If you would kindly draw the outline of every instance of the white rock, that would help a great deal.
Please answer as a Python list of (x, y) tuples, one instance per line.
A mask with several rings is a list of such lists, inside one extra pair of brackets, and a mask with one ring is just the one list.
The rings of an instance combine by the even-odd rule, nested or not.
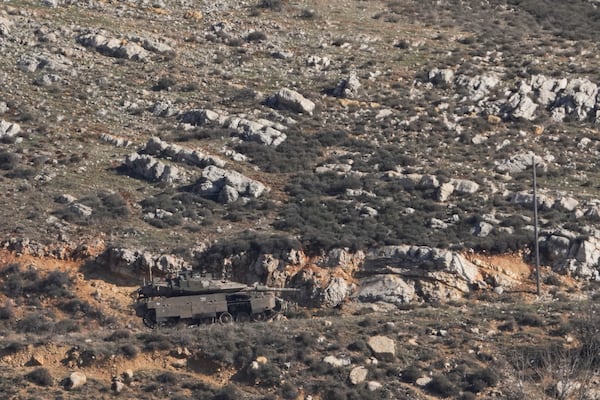
[(331, 365), (335, 367), (342, 367), (347, 366), (351, 364), (351, 362), (350, 358), (340, 358), (330, 355), (326, 356), (323, 360), (324, 362)]
[(376, 381), (371, 381), (367, 382), (367, 389), (372, 392), (381, 389), (383, 385), (380, 383)]
[(350, 382), (354, 385), (357, 385), (365, 381), (368, 374), (368, 369), (362, 366), (357, 366), (351, 370), (349, 374), (349, 378)]
[(382, 358), (392, 359), (395, 357), (396, 349), (395, 341), (392, 339), (381, 335), (370, 337), (367, 343), (368, 346), (373, 352), (377, 357)]
[(72, 373), (71, 373), (67, 379), (65, 386), (66, 389), (70, 390), (74, 390), (82, 387), (86, 384), (87, 380), (87, 379), (86, 375), (82, 372), (77, 371)]
[(271, 101), (276, 106), (289, 109), (299, 113), (305, 113), (311, 115), (315, 108), (315, 104), (311, 101), (302, 96), (301, 94), (293, 90), (286, 88), (282, 88), (274, 95)]

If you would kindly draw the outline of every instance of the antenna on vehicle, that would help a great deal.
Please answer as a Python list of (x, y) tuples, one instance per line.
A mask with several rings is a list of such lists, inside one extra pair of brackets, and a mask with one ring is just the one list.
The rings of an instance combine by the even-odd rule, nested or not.
[(536, 166), (535, 153), (532, 157), (532, 164), (533, 186), (533, 198), (534, 220), (534, 238), (535, 252), (536, 274), (536, 282), (537, 294), (539, 297), (541, 293), (540, 282), (540, 262), (539, 249), (538, 226), (538, 215), (537, 192), (537, 187)]

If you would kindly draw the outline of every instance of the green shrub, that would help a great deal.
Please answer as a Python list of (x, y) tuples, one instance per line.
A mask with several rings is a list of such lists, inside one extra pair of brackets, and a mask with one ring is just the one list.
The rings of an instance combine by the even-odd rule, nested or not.
[(54, 334), (62, 334), (74, 332), (78, 332), (81, 330), (81, 326), (80, 322), (70, 319), (63, 319), (54, 324)]
[(14, 153), (5, 151), (0, 151), (0, 169), (3, 170), (11, 170), (15, 168), (17, 166), (18, 162), (18, 158)]
[(177, 376), (174, 373), (170, 372), (164, 372), (156, 377), (157, 381), (163, 384), (175, 384), (178, 380)]
[(132, 344), (126, 344), (120, 347), (120, 352), (128, 358), (131, 359), (135, 358), (139, 353), (140, 351), (138, 347), (136, 345)]
[(479, 393), (488, 387), (495, 386), (498, 382), (498, 376), (494, 371), (489, 368), (483, 368), (467, 375), (468, 391), (475, 393)]
[(33, 313), (28, 315), (16, 323), (16, 331), (22, 333), (36, 333), (41, 334), (50, 332), (53, 327), (53, 323), (43, 316), (37, 313)]
[(12, 306), (8, 305), (7, 306), (1, 307), (0, 308), (0, 320), (10, 320), (14, 319), (14, 310)]
[(273, 387), (278, 386), (281, 380), (281, 371), (275, 364), (271, 363), (261, 364), (258, 369), (251, 369), (249, 372), (249, 377), (258, 385), (264, 387)]
[(297, 398), (299, 394), (299, 393), (296, 387), (290, 383), (289, 382), (285, 382), (280, 388), (279, 390), (283, 399), (287, 399), (292, 400)]
[(129, 339), (131, 336), (131, 331), (127, 329), (120, 329), (116, 330), (109, 336), (104, 339), (106, 341), (112, 342), (117, 341), (123, 339)]
[(545, 326), (545, 322), (543, 318), (536, 314), (529, 312), (524, 313), (516, 315), (515, 318), (518, 324), (521, 325), (533, 327), (541, 327)]
[(25, 378), (29, 381), (39, 386), (49, 387), (53, 385), (53, 378), (48, 369), (46, 368), (38, 368), (25, 375)]
[(368, 351), (368, 349), (367, 345), (365, 341), (359, 339), (349, 344), (347, 347), (348, 350), (357, 352), (364, 353)]
[(409, 366), (409, 367), (402, 371), (401, 376), (401, 380), (408, 383), (415, 383), (417, 379), (421, 377), (423, 373), (420, 369), (413, 365)]
[(246, 37), (246, 41), (251, 42), (258, 42), (263, 41), (267, 39), (267, 37), (265, 33), (261, 31), (254, 31), (249, 33)]
[(426, 389), (431, 393), (437, 395), (447, 397), (452, 396), (456, 396), (459, 392), (458, 388), (444, 375), (435, 375), (430, 382), (426, 385)]
[(176, 85), (176, 80), (171, 76), (165, 76), (160, 78), (157, 82), (152, 88), (153, 91), (158, 91), (169, 90)]
[(34, 169), (26, 168), (14, 168), (9, 172), (5, 175), (9, 178), (14, 179), (29, 179), (35, 176), (36, 172)]
[(228, 385), (224, 387), (211, 399), (214, 400), (237, 400), (241, 398), (240, 393), (236, 387), (232, 385)]
[(257, 6), (264, 9), (268, 9), (276, 11), (281, 11), (284, 3), (284, 0), (260, 0)]

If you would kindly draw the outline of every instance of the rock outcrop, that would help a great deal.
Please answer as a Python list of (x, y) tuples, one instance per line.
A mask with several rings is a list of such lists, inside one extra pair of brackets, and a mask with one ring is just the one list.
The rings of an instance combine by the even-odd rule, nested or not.
[(193, 191), (203, 196), (229, 202), (234, 201), (239, 197), (243, 197), (249, 199), (259, 197), (269, 190), (265, 185), (258, 181), (247, 177), (236, 171), (228, 170), (214, 166), (208, 166), (203, 171), (201, 177), (194, 186)]
[(99, 33), (88, 33), (77, 36), (77, 42), (86, 47), (90, 47), (102, 54), (112, 57), (128, 59), (136, 61), (144, 61), (149, 57), (149, 53), (141, 46), (133, 42), (130, 42), (124, 39), (112, 38), (107, 37)]
[(164, 182), (170, 184), (183, 180), (183, 175), (178, 167), (173, 165), (167, 164), (149, 155), (135, 153), (131, 153), (124, 159), (123, 167), (132, 175), (153, 182)]
[(364, 299), (385, 300), (400, 304), (412, 300), (417, 297), (427, 301), (442, 301), (463, 296), (474, 288), (486, 286), (476, 266), (457, 253), (447, 250), (418, 246), (401, 245), (378, 248), (368, 252), (363, 267), (363, 274), (368, 276), (364, 281), (364, 292), (362, 283), (358, 293)]
[(282, 88), (267, 100), (267, 104), (268, 104), (274, 107), (286, 109), (299, 113), (303, 113), (312, 115), (316, 105), (311, 101), (307, 99), (299, 93), (293, 90), (286, 88)]
[(100, 266), (119, 276), (139, 281), (141, 277), (147, 276), (150, 271), (156, 276), (163, 276), (170, 273), (175, 273), (183, 269), (191, 268), (190, 264), (178, 257), (168, 254), (157, 255), (143, 250), (114, 247), (109, 247), (101, 254), (96, 258), (95, 262)]
[(353, 385), (357, 385), (362, 383), (366, 380), (368, 373), (368, 369), (363, 366), (357, 366), (352, 369), (349, 374), (349, 380)]
[(220, 167), (224, 167), (226, 162), (218, 157), (212, 156), (199, 150), (191, 149), (178, 145), (168, 143), (157, 137), (152, 137), (141, 151), (142, 153), (158, 157), (170, 159), (177, 162), (181, 162), (189, 165), (203, 168), (210, 165), (214, 165)]
[(21, 128), (19, 124), (15, 123), (11, 123), (3, 120), (0, 120), (0, 139), (7, 137), (10, 138), (14, 137), (20, 133), (21, 132)]
[(256, 119), (244, 114), (230, 115), (226, 113), (205, 109), (197, 109), (188, 111), (180, 115), (179, 120), (184, 123), (196, 126), (209, 125), (216, 125), (226, 129), (230, 129), (237, 133), (241, 140), (257, 142), (266, 145), (276, 147), (286, 140), (287, 136), (283, 131), (287, 129), (285, 125), (262, 118)]

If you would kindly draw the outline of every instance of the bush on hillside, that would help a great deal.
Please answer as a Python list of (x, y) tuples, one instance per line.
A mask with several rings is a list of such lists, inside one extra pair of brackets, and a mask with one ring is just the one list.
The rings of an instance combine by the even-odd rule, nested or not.
[(25, 378), (29, 381), (39, 386), (49, 387), (53, 385), (53, 378), (51, 374), (47, 368), (38, 368), (25, 375)]

